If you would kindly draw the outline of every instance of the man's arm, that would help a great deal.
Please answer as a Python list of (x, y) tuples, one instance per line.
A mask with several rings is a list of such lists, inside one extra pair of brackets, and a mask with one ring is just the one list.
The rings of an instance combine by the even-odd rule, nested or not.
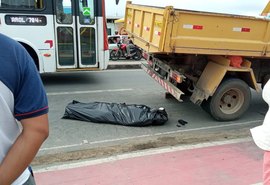
[(0, 185), (9, 185), (17, 179), (20, 174), (24, 171), (34, 158), (43, 142), (45, 141), (49, 134), (48, 114), (45, 114), (37, 117), (26, 119), (21, 120), (23, 128), (22, 132), (17, 139), (0, 165)]

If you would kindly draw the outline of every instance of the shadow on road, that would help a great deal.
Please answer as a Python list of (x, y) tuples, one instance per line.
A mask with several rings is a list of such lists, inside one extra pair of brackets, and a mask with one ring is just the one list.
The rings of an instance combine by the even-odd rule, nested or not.
[(77, 83), (84, 84), (94, 83), (95, 79), (95, 75), (90, 73), (82, 72), (60, 72), (58, 73), (42, 74), (41, 77), (44, 84), (45, 85), (61, 85), (66, 84), (64, 85)]

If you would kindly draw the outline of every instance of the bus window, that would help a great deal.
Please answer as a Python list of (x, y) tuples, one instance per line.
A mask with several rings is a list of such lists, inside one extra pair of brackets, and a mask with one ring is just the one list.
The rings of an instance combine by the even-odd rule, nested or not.
[(42, 9), (44, 8), (43, 3), (43, 1), (41, 0), (0, 0), (0, 8), (7, 8), (11, 9), (12, 8), (16, 8), (16, 10), (20, 10), (21, 8), (21, 10), (30, 9)]
[(94, 7), (93, 0), (81, 0), (79, 3), (79, 16), (80, 24), (93, 25), (95, 23), (94, 18)]
[(61, 24), (72, 24), (72, 7), (71, 2), (72, 4), (71, 0), (56, 0), (56, 18), (58, 23)]
[(58, 45), (59, 57), (59, 64), (63, 66), (74, 65), (74, 46), (73, 33), (73, 29), (70, 27), (58, 27), (57, 30)]
[(96, 51), (95, 42), (96, 44), (95, 35), (95, 29), (90, 27), (82, 27), (80, 28), (81, 52), (81, 63), (84, 65), (91, 65), (95, 64), (96, 60)]

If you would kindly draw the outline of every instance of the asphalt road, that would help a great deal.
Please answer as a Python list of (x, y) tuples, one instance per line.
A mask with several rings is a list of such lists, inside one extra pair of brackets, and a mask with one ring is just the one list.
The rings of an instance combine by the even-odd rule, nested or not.
[[(143, 70), (139, 69), (123, 70), (110, 70), (94, 72), (80, 72), (49, 74), (41, 75), (48, 95), (50, 111), (49, 117), (50, 125), (50, 136), (42, 147), (32, 165), (41, 165), (79, 159), (93, 158), (126, 152), (151, 148), (191, 143), (197, 143), (205, 141), (212, 141), (236, 138), (250, 137), (249, 129), (261, 123), (267, 110), (267, 106), (263, 101), (261, 97), (261, 93), (252, 92), (252, 100), (251, 105), (247, 113), (239, 120), (228, 122), (218, 122), (214, 120), (198, 106), (191, 103), (188, 98), (184, 98), (185, 101), (181, 103), (174, 99), (165, 99), (165, 90), (147, 75)], [(62, 119), (66, 105), (74, 100), (80, 101), (86, 103), (95, 101), (134, 104), (143, 104), (155, 108), (164, 107), (168, 114), (169, 118), (165, 125), (161, 126), (139, 127), (129, 127), (118, 125), (106, 124), (102, 124), (72, 120)], [(177, 127), (179, 118), (188, 122), (186, 126)]]

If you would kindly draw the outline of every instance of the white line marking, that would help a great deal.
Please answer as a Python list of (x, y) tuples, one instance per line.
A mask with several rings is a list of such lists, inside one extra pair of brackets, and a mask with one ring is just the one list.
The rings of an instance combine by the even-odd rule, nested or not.
[[(112, 72), (133, 72), (144, 71), (141, 69), (106, 69), (108, 70), (96, 71), (89, 71), (92, 73), (102, 73), (107, 72), (105, 73)], [(115, 64), (115, 66), (119, 65), (123, 65), (121, 64)]]
[(83, 91), (77, 91), (67, 92), (63, 92), (47, 93), (47, 96), (63, 95), (79, 94), (97, 93), (110, 92), (121, 92), (126, 91), (130, 91), (134, 90), (130, 88), (128, 89), (113, 89), (103, 90), (99, 90)]
[(146, 156), (165, 153), (179, 151), (192, 149), (196, 149), (206, 147), (216, 146), (221, 145), (239, 143), (252, 141), (252, 139), (250, 138), (246, 138), (244, 139), (237, 139), (225, 141), (212, 142), (208, 142), (199, 144), (191, 145), (187, 145), (177, 146), (162, 148), (151, 149), (142, 151), (134, 152), (126, 154), (122, 154), (114, 156), (99, 159), (91, 160), (76, 162), (72, 162), (68, 164), (56, 165), (35, 170), (35, 173), (39, 173), (52, 171), (56, 171), (60, 170), (69, 169), (87, 166), (99, 164), (109, 162), (113, 162), (119, 160), (132, 158)]
[(53, 147), (45, 148), (40, 149), (40, 151), (45, 151), (59, 149), (69, 148), (73, 147), (77, 147), (83, 145), (83, 143), (78, 144), (66, 145)]
[[(185, 132), (193, 131), (197, 131), (211, 129), (222, 128), (234, 126), (239, 126), (254, 123), (262, 122), (264, 120), (257, 120), (253, 121), (250, 121), (241, 123), (237, 123), (224, 125), (213, 126), (196, 128), (194, 129), (181, 130), (175, 131), (166, 132), (153, 134), (145, 135), (130, 137), (126, 137), (114, 139), (105, 140), (89, 142), (88, 141), (87, 145), (98, 144), (100, 144), (112, 142), (121, 141), (133, 139), (144, 138), (156, 136), (160, 136), (164, 135), (180, 133)], [(83, 145), (83, 141), (82, 143), (69, 145), (60, 146), (45, 148), (41, 148), (40, 151), (48, 151), (57, 149), (61, 149), (73, 147), (82, 146)]]

